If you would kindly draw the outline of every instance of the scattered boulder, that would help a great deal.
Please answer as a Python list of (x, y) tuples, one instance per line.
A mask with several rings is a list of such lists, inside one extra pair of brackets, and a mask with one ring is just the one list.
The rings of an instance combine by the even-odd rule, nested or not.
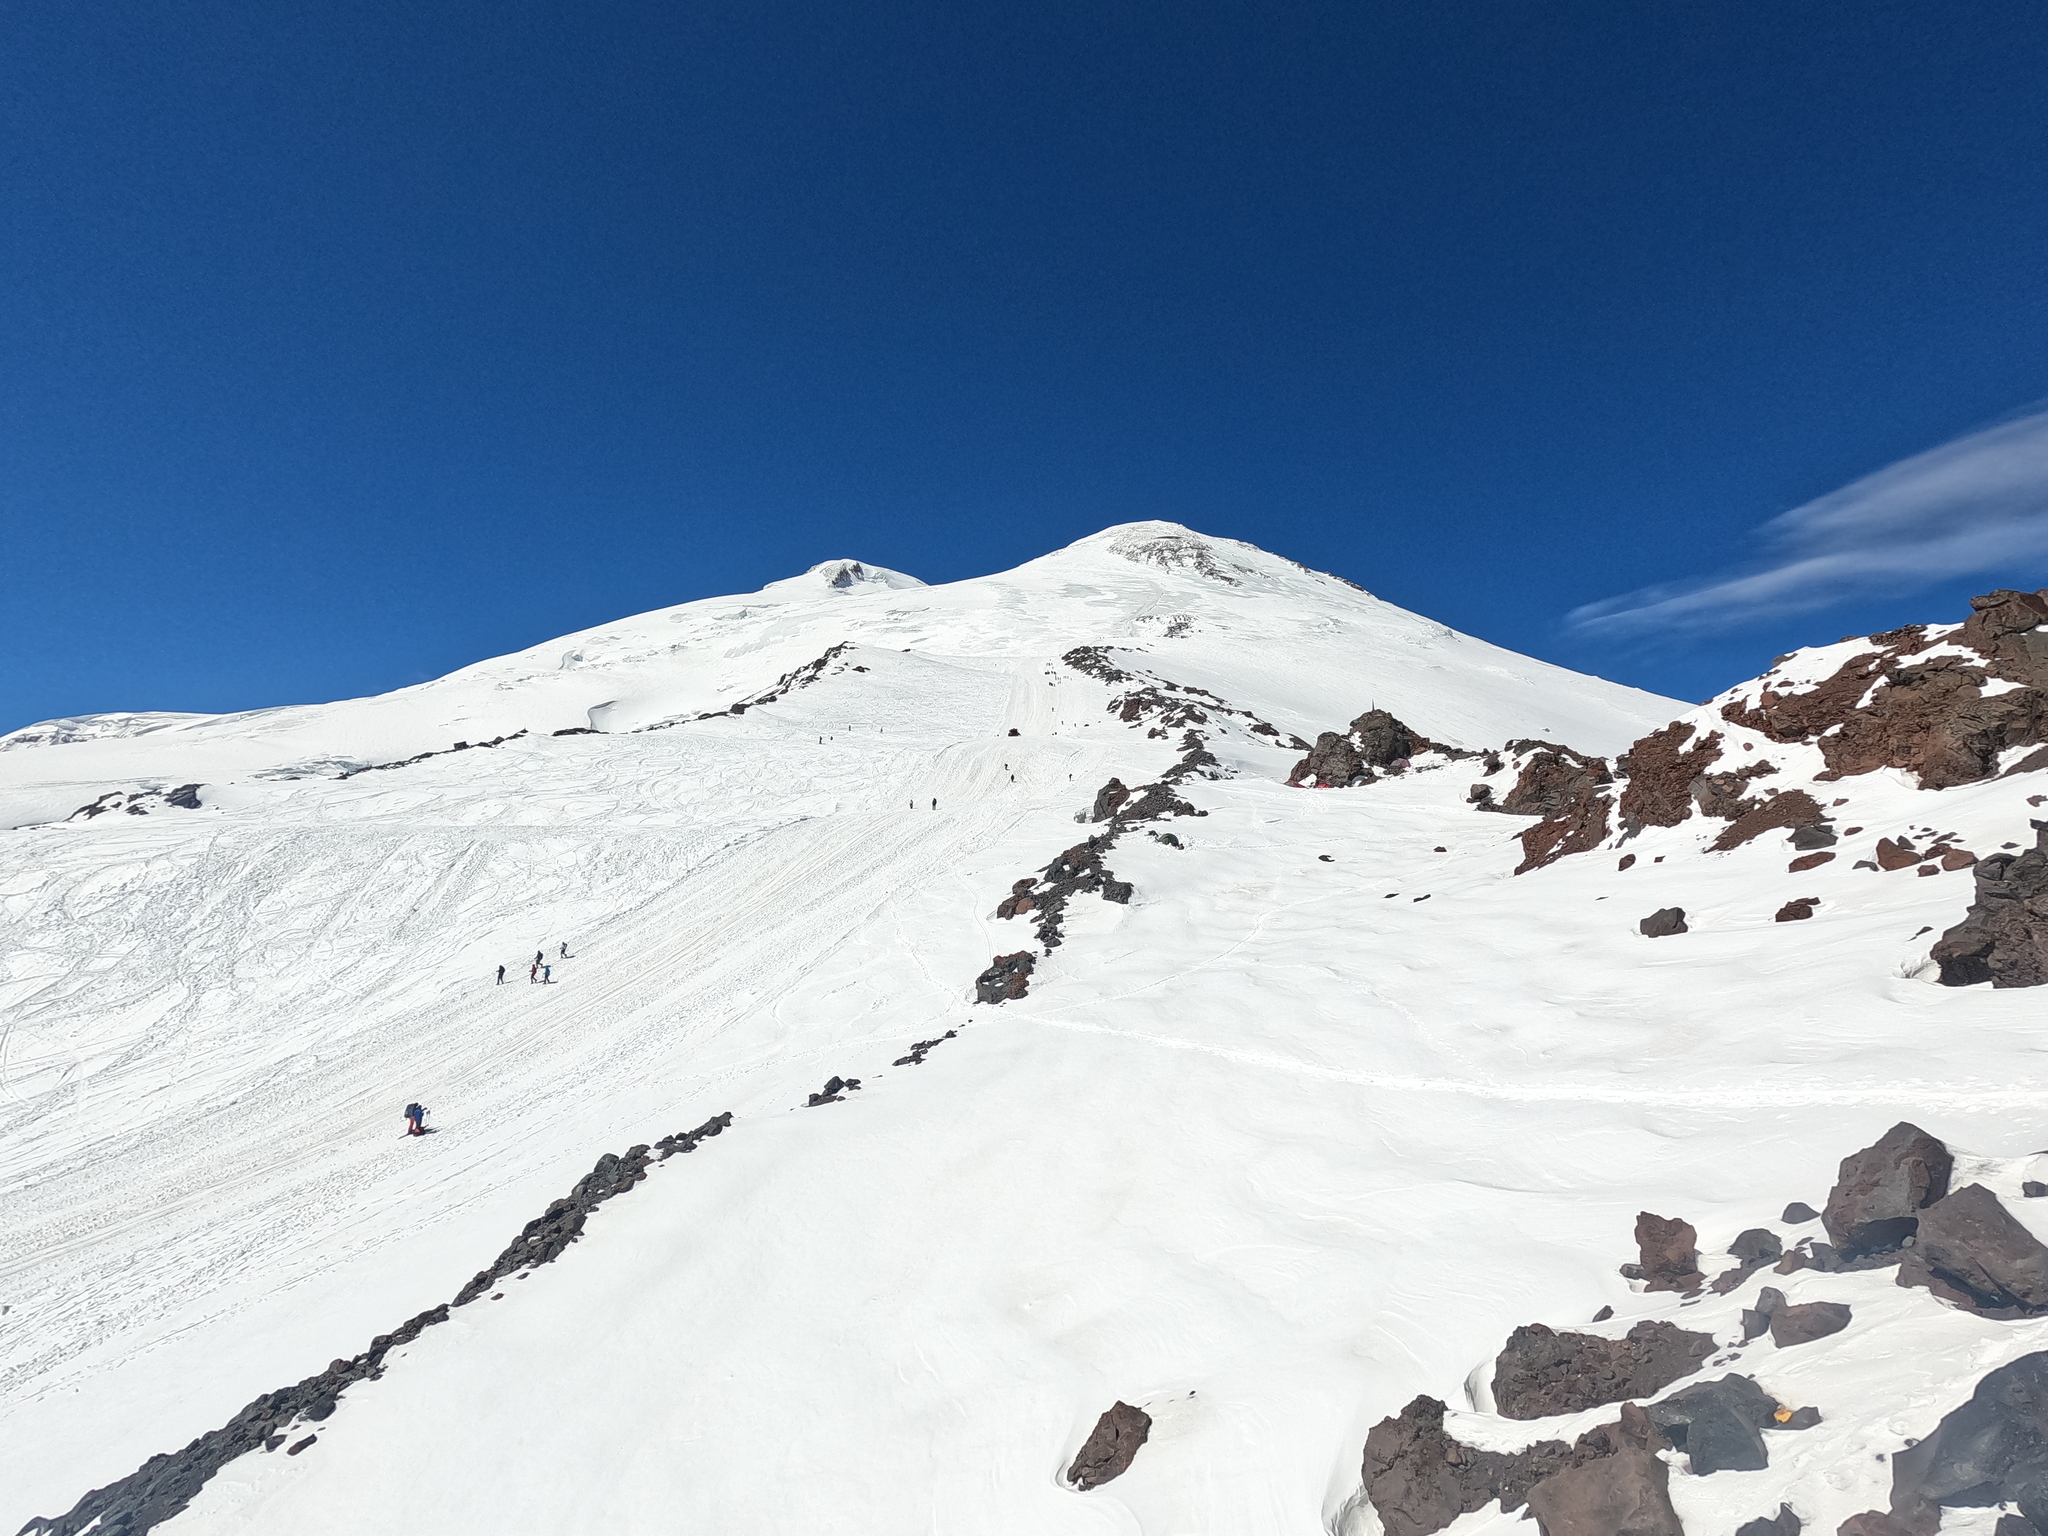
[(1833, 1246), (1849, 1257), (1892, 1250), (1917, 1230), (1920, 1210), (1946, 1196), (1953, 1159), (1941, 1142), (1911, 1123), (1901, 1122), (1890, 1129), (1877, 1143), (1844, 1159), (1821, 1219)]
[(1780, 1259), (1783, 1252), (1781, 1242), (1775, 1233), (1762, 1228), (1744, 1230), (1731, 1245), (1729, 1253), (1738, 1259), (1738, 1266), (1716, 1277), (1709, 1288), (1716, 1294), (1725, 1295), (1736, 1289), (1755, 1271)]
[(1804, 852), (1833, 847), (1838, 840), (1838, 833), (1831, 823), (1823, 821), (1800, 824), (1794, 828), (1790, 841), (1793, 849)]
[(2024, 1198), (2040, 1198), (2048, 1195), (2048, 1183), (2032, 1180), (2022, 1182), (2022, 1194)]
[(1622, 1339), (1555, 1331), (1540, 1323), (1517, 1327), (1496, 1359), (1492, 1387), (1496, 1408), (1506, 1418), (1524, 1420), (1580, 1411), (1603, 1404), (1650, 1396), (1698, 1369), (1715, 1347), (1713, 1335), (1682, 1330), (1670, 1322), (1647, 1320), (1636, 1323)]
[(1010, 955), (996, 957), (985, 971), (976, 979), (975, 987), (977, 1003), (997, 1004), (1027, 995), (1029, 978), (1035, 966), (1035, 957), (1029, 952), (1018, 952)]
[(1820, 1213), (1806, 1203), (1794, 1201), (1787, 1206), (1781, 1215), (1781, 1221), (1791, 1225), (1802, 1224), (1819, 1218)]
[(1703, 1476), (1722, 1470), (1762, 1470), (1769, 1462), (1760, 1430), (1773, 1421), (1779, 1404), (1749, 1376), (1729, 1375), (1714, 1381), (1694, 1384), (1647, 1408), (1647, 1413), (1677, 1449), (1686, 1452), (1693, 1474)]
[(1996, 853), (1976, 862), (1974, 898), (1962, 920), (1944, 933), (1931, 950), (1943, 986), (1966, 986), (1988, 981), (1996, 988), (2036, 986), (2048, 980), (2048, 822), (2035, 821), (2036, 846), (2019, 854)]
[(1084, 1492), (1108, 1482), (1128, 1469), (1138, 1451), (1149, 1437), (1151, 1417), (1141, 1409), (1119, 1401), (1102, 1414), (1066, 1472), (1067, 1481)]
[(1787, 868), (1788, 873), (1798, 873), (1819, 867), (1835, 859), (1836, 854), (1832, 852), (1817, 852), (1801, 856), (1789, 861)]
[(1909, 838), (1902, 835), (1898, 839), (1880, 838), (1875, 846), (1874, 858), (1882, 870), (1893, 871), (1914, 866), (1919, 863), (1922, 856), (1914, 847)]
[(1762, 798), (1742, 801), (1740, 811), (1709, 847), (1709, 852), (1725, 852), (1741, 846), (1768, 831), (1783, 828), (1804, 828), (1822, 820), (1826, 813), (1806, 792), (1794, 789)]
[(1851, 1308), (1843, 1303), (1814, 1302), (1777, 1308), (1769, 1315), (1769, 1329), (1774, 1345), (1780, 1348), (1787, 1348), (1824, 1338), (1843, 1330), (1851, 1320)]
[(1683, 908), (1675, 906), (1659, 910), (1639, 922), (1639, 932), (1645, 937), (1659, 937), (1676, 935), (1689, 931)]
[(1785, 922), (1809, 919), (1813, 916), (1819, 902), (1819, 898), (1797, 898), (1787, 902), (1775, 914), (1774, 921), (1781, 923)]
[(1988, 1188), (1972, 1183), (1922, 1210), (1914, 1247), (1905, 1255), (1896, 1282), (1902, 1286), (1924, 1286), (1966, 1310), (2004, 1318), (2037, 1316), (2048, 1312), (2048, 1248), (2023, 1227)]
[(1649, 1291), (1690, 1291), (1704, 1284), (1704, 1277), (1699, 1268), (1695, 1228), (1681, 1219), (1662, 1217), (1643, 1211), (1637, 1218), (1635, 1235), (1639, 1250), (1639, 1262)]
[(1626, 1449), (1616, 1454), (1552, 1474), (1529, 1491), (1528, 1502), (1542, 1536), (1683, 1536), (1683, 1528), (1669, 1498), (1667, 1466), (1649, 1451)]
[(2022, 1515), (2038, 1529), (2048, 1528), (2048, 1352), (2033, 1352), (1988, 1373), (1967, 1402), (1944, 1417), (1931, 1435), (1893, 1456), (1892, 1516), (1909, 1529), (1924, 1532), (1937, 1526), (1941, 1506), (1981, 1508), (2016, 1502)]
[(806, 1107), (817, 1107), (824, 1104), (842, 1102), (847, 1091), (858, 1091), (861, 1087), (860, 1078), (846, 1079), (835, 1075), (827, 1080), (821, 1092), (809, 1094)]

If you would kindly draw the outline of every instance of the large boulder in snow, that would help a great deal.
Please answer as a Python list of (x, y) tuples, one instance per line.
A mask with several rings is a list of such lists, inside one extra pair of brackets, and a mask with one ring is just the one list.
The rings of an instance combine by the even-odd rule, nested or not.
[(1781, 1349), (1815, 1341), (1842, 1331), (1852, 1319), (1852, 1310), (1848, 1305), (1823, 1301), (1778, 1307), (1769, 1316), (1769, 1329), (1774, 1345)]
[(1647, 937), (1673, 936), (1690, 931), (1685, 919), (1685, 910), (1679, 906), (1661, 909), (1642, 919), (1638, 925), (1640, 934)]
[(1119, 1401), (1102, 1414), (1066, 1472), (1067, 1480), (1082, 1491), (1093, 1489), (1117, 1477), (1129, 1468), (1137, 1452), (1147, 1440), (1152, 1421), (1149, 1415), (1137, 1407)]
[(1947, 986), (1966, 986), (1989, 980), (1995, 988), (2036, 986), (2048, 980), (2048, 822), (2035, 821), (2036, 846), (2017, 855), (2001, 853), (1989, 856), (1976, 863), (1974, 900), (1962, 920), (1943, 934), (1930, 952), (1940, 968), (1940, 981)]
[(1649, 1451), (1631, 1449), (1556, 1473), (1533, 1487), (1527, 1500), (1542, 1536), (1683, 1536), (1683, 1528), (1669, 1498), (1667, 1466)]
[(1289, 783), (1307, 783), (1322, 787), (1338, 787), (1374, 777), (1372, 769), (1386, 769), (1432, 747), (1431, 742), (1385, 710), (1373, 708), (1356, 718), (1345, 732), (1321, 732), (1307, 754), (1289, 774)]
[(1848, 1258), (1896, 1249), (1904, 1238), (1915, 1234), (1921, 1210), (1947, 1194), (1953, 1159), (1941, 1142), (1911, 1123), (1901, 1122), (1890, 1129), (1878, 1142), (1843, 1159), (1821, 1219), (1835, 1249)]
[(2014, 1218), (1990, 1190), (1972, 1183), (1921, 1211), (1915, 1245), (1904, 1256), (1896, 1282), (1902, 1286), (1923, 1286), (1967, 1309), (1999, 1317), (2036, 1316), (2048, 1311), (2048, 1249)]
[(1911, 1530), (1930, 1531), (1938, 1524), (1941, 1506), (1983, 1508), (2011, 1502), (2039, 1529), (2048, 1529), (2048, 1352), (2034, 1352), (1988, 1373), (1967, 1402), (1944, 1417), (1931, 1435), (1893, 1456), (1892, 1515)]
[(1647, 1408), (1647, 1414), (1676, 1448), (1687, 1453), (1691, 1472), (1703, 1476), (1721, 1470), (1760, 1470), (1769, 1463), (1761, 1432), (1777, 1410), (1777, 1401), (1747, 1376), (1731, 1375), (1713, 1381), (1694, 1384)]
[(1649, 1212), (1640, 1212), (1635, 1227), (1635, 1235), (1639, 1250), (1639, 1261), (1648, 1291), (1690, 1291), (1705, 1283), (1699, 1267), (1695, 1228), (1681, 1219), (1661, 1217)]
[(1497, 1410), (1507, 1418), (1524, 1420), (1580, 1411), (1602, 1404), (1650, 1396), (1697, 1369), (1714, 1348), (1713, 1335), (1682, 1330), (1670, 1322), (1646, 1320), (1635, 1324), (1623, 1338), (1613, 1339), (1578, 1333), (1559, 1333), (1539, 1323), (1517, 1327), (1496, 1359), (1492, 1387)]

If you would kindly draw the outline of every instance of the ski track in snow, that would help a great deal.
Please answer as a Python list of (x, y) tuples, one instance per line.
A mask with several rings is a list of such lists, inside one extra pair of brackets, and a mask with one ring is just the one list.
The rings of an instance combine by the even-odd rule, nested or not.
[[(602, 1529), (1370, 1534), (1354, 1503), (1364, 1430), (1422, 1390), (1451, 1401), (1515, 1323), (1672, 1317), (1730, 1335), (1741, 1295), (1689, 1309), (1619, 1281), (1635, 1210), (1685, 1214), (1710, 1252), (1795, 1197), (1818, 1201), (1837, 1159), (1905, 1116), (1981, 1155), (1973, 1174), (2014, 1195), (2039, 1135), (2038, 1003), (1915, 980), (1927, 939), (1961, 910), (1969, 879), (1786, 871), (1774, 839), (1707, 860), (1697, 825), (1644, 833), (1627, 875), (1603, 852), (1513, 878), (1521, 819), (1472, 811), (1465, 762), (1350, 791), (1300, 792), (1279, 783), (1296, 755), (1212, 721), (1212, 746), (1239, 777), (1182, 786), (1206, 815), (1171, 822), (1184, 850), (1127, 833), (1110, 859), (1133, 904), (1080, 897), (1022, 1001), (971, 1006), (974, 974), (1032, 934), (990, 914), (1011, 883), (1088, 834), (1074, 819), (1106, 778), (1151, 782), (1181, 749), (1105, 712), (1117, 694), (1059, 661), (1084, 643), (1309, 736), (1379, 702), (1427, 732), (1476, 746), (1533, 734), (1610, 751), (1681, 707), (1513, 657), (1243, 547), (1215, 542), (1237, 585), (1168, 567), (1184, 546), (1115, 554), (1119, 529), (1004, 577), (928, 590), (897, 576), (827, 595), (800, 581), (605, 626), (381, 699), (210, 720), (0, 752), (0, 821), (53, 821), (107, 789), (203, 779), (207, 809), (0, 834), (0, 1184), (9, 1219), (0, 1265), (0, 1522), (51, 1513), (452, 1293), (598, 1157), (735, 1110), (732, 1130), (601, 1210), (562, 1261), (454, 1315), (349, 1393), (303, 1457), (245, 1456), (164, 1531), (350, 1533), (402, 1519), (454, 1536)], [(1852, 1299), (1855, 1330), (1782, 1358), (1761, 1346), (1741, 1368), (1828, 1416), (1760, 1473), (1673, 1480), (1688, 1530), (1713, 1536), (1792, 1497), (1816, 1529), (1882, 1502), (1886, 1455), (2048, 1329), (1966, 1317), (1873, 1274), (1786, 1276), (1791, 1300)], [(1923, 795), (1883, 773), (1839, 786), (1871, 838), (1934, 818), (1985, 852), (2026, 828), (2023, 782)], [(1117, 1397), (1148, 1406), (1156, 1430), (1129, 1474), (1087, 1497), (1057, 1479), (1097, 1414)], [(813, 683), (747, 713), (629, 734), (747, 698), (844, 639), (856, 643)], [(1649, 942), (1635, 919), (1677, 902), (1696, 932)], [(864, 1079), (843, 1104), (798, 1109), (831, 1073)], [(1796, 893), (1825, 899), (1812, 922), (1773, 925), (1774, 906)], [(524, 963), (567, 939), (552, 987), (527, 985)], [(418, 1097), (437, 1134), (401, 1138), (398, 1107)], [(332, 764), (392, 761), (443, 755), (337, 782)], [(888, 1063), (954, 1028), (923, 1066)]]

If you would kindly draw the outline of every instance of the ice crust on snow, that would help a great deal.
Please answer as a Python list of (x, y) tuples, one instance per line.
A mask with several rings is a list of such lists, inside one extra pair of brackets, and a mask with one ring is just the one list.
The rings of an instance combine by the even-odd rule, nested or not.
[[(1929, 794), (1886, 772), (1841, 783), (1842, 858), (1791, 876), (1781, 835), (1706, 856), (1717, 821), (1643, 831), (1629, 872), (1598, 851), (1514, 878), (1520, 820), (1471, 810), (1469, 761), (1330, 792), (1283, 785), (1297, 756), (1217, 712), (1211, 745), (1234, 776), (1184, 779), (1180, 848), (1126, 835), (1114, 856), (1130, 905), (1080, 899), (1022, 1000), (977, 1008), (970, 984), (993, 956), (1029, 946), (1028, 923), (991, 916), (1016, 879), (1087, 835), (1075, 822), (1107, 779), (1152, 784), (1182, 750), (1109, 712), (1121, 691), (1060, 661), (1079, 645), (1311, 740), (1377, 704), (1433, 739), (1476, 748), (1532, 736), (1610, 754), (1685, 707), (1512, 655), (1253, 547), (1144, 523), (1110, 530), (1002, 575), (932, 587), (858, 562), (588, 630), (379, 698), (206, 718), (1, 757), (0, 998), (0, 1280), (0, 1522), (50, 1514), (451, 1295), (597, 1156), (734, 1109), (714, 1155), (672, 1159), (598, 1214), (563, 1259), (424, 1334), (346, 1395), (305, 1454), (243, 1457), (163, 1531), (357, 1532), (402, 1521), (452, 1536), (603, 1529), (1354, 1532), (1364, 1432), (1423, 1391), (1466, 1410), (1465, 1383), (1521, 1322), (1617, 1332), (1652, 1316), (1733, 1339), (1758, 1283), (1855, 1308), (1845, 1333), (1792, 1351), (1752, 1343), (1735, 1366), (1825, 1421), (1773, 1443), (1770, 1469), (1671, 1482), (1693, 1536), (1721, 1536), (1788, 1497), (1814, 1530), (1884, 1503), (1889, 1454), (1963, 1400), (1986, 1369), (2048, 1342), (2047, 1325), (1971, 1318), (1878, 1273), (1764, 1275), (1725, 1299), (1637, 1294), (1617, 1273), (1638, 1210), (1683, 1215), (1708, 1257), (1797, 1198), (1819, 1205), (1841, 1157), (1911, 1117), (2037, 1228), (2038, 1005), (2025, 994), (1929, 986), (1925, 946), (1966, 903), (1969, 876), (1854, 871), (1864, 845), (1909, 825), (1958, 831), (1982, 853), (2024, 833), (2029, 776)], [(1154, 1419), (1131, 1470), (1086, 1496), (1059, 1480), (1106, 1404), (1122, 1400)], [(203, 782), (202, 808), (61, 821), (103, 793)], [(1468, 1444), (1576, 1434), (1612, 1412), (1563, 1423), (1453, 1414)], [(721, 713), (845, 644), (809, 681), (740, 714)], [(1638, 918), (1682, 904), (1693, 932), (1646, 942)], [(832, 1075), (864, 1084), (828, 1110), (794, 1112)], [(552, 986), (529, 986), (523, 963), (567, 940)], [(407, 1100), (429, 1104), (437, 1135), (399, 1136)], [(1812, 921), (1774, 924), (1779, 904), (1820, 895)]]

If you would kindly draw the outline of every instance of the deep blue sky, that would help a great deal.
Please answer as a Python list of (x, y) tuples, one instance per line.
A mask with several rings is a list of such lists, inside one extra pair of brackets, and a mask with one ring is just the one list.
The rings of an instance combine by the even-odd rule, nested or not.
[(1969, 591), (2048, 580), (2022, 565), (1676, 641), (1589, 639), (1562, 623), (1577, 604), (1742, 562), (1766, 518), (2048, 394), (2048, 8), (2035, 4), (1603, 4), (813, 3), (53, 4), (19, 0), (0, 57), (0, 725), (113, 708), (223, 710), (380, 691), (617, 615), (759, 584), (841, 554), (944, 580), (1004, 568), (1110, 523), (1155, 515), (1260, 543), (1495, 642), (1683, 697), (1704, 697), (1801, 641), (1960, 613)]

